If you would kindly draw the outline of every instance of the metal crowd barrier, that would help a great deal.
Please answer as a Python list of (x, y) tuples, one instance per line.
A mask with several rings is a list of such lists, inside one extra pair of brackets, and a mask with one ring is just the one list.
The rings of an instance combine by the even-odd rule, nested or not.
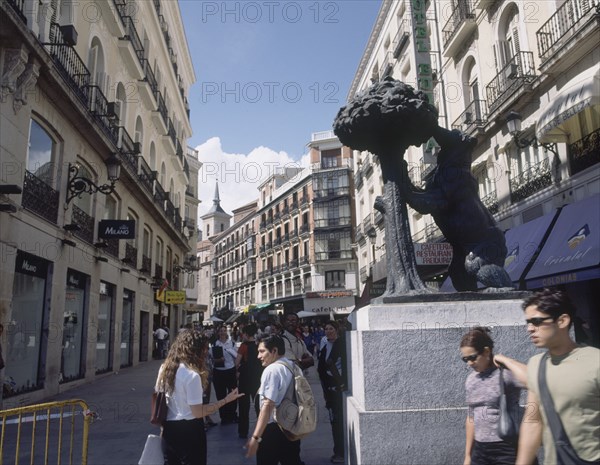
[(39, 464), (53, 465), (72, 464), (87, 464), (89, 426), (95, 416), (89, 410), (87, 404), (81, 400), (68, 400), (66, 401), (52, 402), (4, 410), (0, 410), (0, 421), (2, 428), (0, 435), (0, 465)]

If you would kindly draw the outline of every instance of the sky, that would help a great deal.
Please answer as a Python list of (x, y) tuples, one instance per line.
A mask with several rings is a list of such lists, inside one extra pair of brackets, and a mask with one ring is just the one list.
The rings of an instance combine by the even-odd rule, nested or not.
[(279, 166), (307, 166), (307, 145), (312, 133), (331, 129), (333, 119), (345, 101), (381, 4), (380, 0), (323, 1), (315, 0), (285, 1), (214, 1), (180, 0), (180, 6), (197, 82), (191, 87), (189, 97), (193, 134), (187, 144), (199, 150), (199, 158), (204, 165), (199, 174), (199, 215), (204, 214), (212, 204), (215, 183), (218, 179), (222, 207), (228, 212), (257, 198), (257, 187)]

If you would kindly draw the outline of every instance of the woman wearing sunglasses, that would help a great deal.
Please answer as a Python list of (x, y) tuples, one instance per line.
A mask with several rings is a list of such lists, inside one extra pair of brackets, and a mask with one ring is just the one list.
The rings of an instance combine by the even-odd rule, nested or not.
[(503, 441), (497, 434), (498, 414), (500, 392), (499, 365), (508, 369), (503, 372), (505, 389), (508, 405), (517, 409), (521, 388), (526, 387), (526, 365), (499, 354), (493, 355), (494, 343), (490, 335), (490, 329), (481, 327), (475, 327), (463, 336), (460, 345), (461, 358), (474, 371), (468, 375), (465, 383), (468, 412), (466, 420), (466, 440), (464, 465), (508, 464), (513, 465), (516, 459), (517, 443)]

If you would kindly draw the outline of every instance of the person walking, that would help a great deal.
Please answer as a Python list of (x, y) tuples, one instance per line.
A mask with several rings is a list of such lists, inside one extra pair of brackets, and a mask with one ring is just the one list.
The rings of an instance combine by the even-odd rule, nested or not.
[(164, 359), (167, 355), (168, 349), (168, 345), (169, 333), (165, 327), (158, 327), (154, 333), (154, 337), (156, 338), (157, 342), (157, 346), (158, 354), (159, 358)]
[(465, 386), (468, 411), (465, 425), (466, 433), (464, 465), (515, 465), (517, 441), (504, 441), (498, 435), (499, 406), (501, 391), (499, 365), (508, 369), (503, 372), (504, 389), (509, 409), (514, 412), (519, 412), (519, 399), (522, 387), (526, 386), (527, 372), (526, 365), (499, 354), (493, 355), (494, 342), (490, 335), (490, 329), (482, 327), (475, 327), (463, 336), (460, 343), (461, 358), (473, 371), (467, 377)]
[[(213, 383), (217, 399), (220, 400), (225, 398), (227, 394), (237, 388), (237, 381), (235, 365), (235, 361), (237, 357), (237, 352), (234, 343), (229, 336), (227, 328), (222, 325), (218, 332), (218, 338), (215, 342), (213, 348)], [(238, 421), (237, 413), (237, 403), (229, 403), (219, 410), (222, 425), (234, 423)]]
[(343, 341), (338, 336), (339, 327), (336, 321), (328, 321), (325, 326), (325, 336), (322, 340), (318, 353), (318, 372), (330, 418), (334, 443), (333, 454), (330, 460), (334, 463), (344, 463), (344, 433), (343, 410), (343, 392), (346, 388), (345, 346)]
[(255, 339), (257, 328), (255, 324), (247, 324), (242, 329), (242, 337), (243, 341), (238, 350), (237, 357), (235, 362), (238, 375), (238, 387), (240, 392), (246, 394), (238, 402), (239, 417), (238, 430), (239, 437), (245, 439), (248, 437), (249, 425), (249, 416), (250, 406), (253, 400), (257, 418), (259, 414), (259, 400), (257, 394), (263, 369), (262, 365), (258, 357), (258, 349)]
[[(532, 463), (543, 440), (545, 463), (552, 464), (581, 463), (585, 461), (596, 464), (600, 459), (600, 349), (580, 345), (570, 338), (569, 331), (575, 317), (576, 309), (566, 293), (556, 289), (543, 289), (525, 300), (522, 304), (531, 341), (536, 347), (547, 349), (545, 353), (532, 356), (527, 366), (528, 396), (527, 403), (528, 409), (521, 425), (517, 465), (528, 465)], [(565, 431), (559, 435), (560, 429)], [(549, 396), (543, 395), (545, 391)]]
[(162, 434), (165, 444), (164, 456), (166, 465), (207, 465), (207, 446), (203, 418), (213, 413), (227, 404), (234, 402), (242, 395), (234, 389), (224, 398), (213, 404), (203, 404), (203, 391), (209, 388), (205, 363), (208, 347), (208, 340), (195, 330), (185, 330), (180, 333), (174, 341), (164, 362), (159, 370), (154, 390), (165, 392), (168, 411), (166, 421), (163, 426)]
[(314, 360), (313, 355), (309, 353), (301, 337), (299, 337), (298, 330), (299, 319), (297, 315), (293, 313), (290, 313), (283, 316), (283, 324), (284, 330), (282, 334), (285, 346), (285, 352), (284, 356), (297, 364), (303, 371), (314, 365)]
[(257, 465), (301, 465), (300, 454), (300, 441), (293, 441), (289, 440), (275, 421), (274, 416), (274, 411), (281, 403), (293, 379), (292, 370), (293, 366), (291, 361), (283, 356), (285, 352), (284, 339), (278, 334), (262, 339), (258, 347), (258, 357), (264, 369), (258, 393), (260, 397), (260, 410), (258, 419), (252, 435), (245, 445), (247, 459), (255, 455)]

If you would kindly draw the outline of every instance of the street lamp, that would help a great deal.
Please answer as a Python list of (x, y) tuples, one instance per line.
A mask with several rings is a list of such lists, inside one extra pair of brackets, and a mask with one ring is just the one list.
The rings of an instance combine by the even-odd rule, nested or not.
[(115, 154), (112, 154), (105, 162), (107, 168), (109, 184), (97, 185), (90, 179), (83, 176), (79, 176), (80, 165), (76, 164), (69, 164), (68, 181), (67, 188), (68, 196), (66, 202), (67, 206), (75, 197), (79, 197), (84, 193), (92, 194), (96, 192), (100, 192), (105, 195), (109, 195), (113, 193), (115, 189), (115, 182), (119, 179), (121, 164)]
[(537, 148), (540, 146), (546, 150), (552, 152), (555, 156), (559, 156), (556, 150), (555, 144), (551, 143), (539, 143), (535, 135), (530, 139), (521, 138), (521, 125), (522, 119), (520, 114), (516, 111), (512, 111), (507, 114), (506, 122), (508, 129), (516, 144), (520, 148), (526, 148), (530, 146)]

